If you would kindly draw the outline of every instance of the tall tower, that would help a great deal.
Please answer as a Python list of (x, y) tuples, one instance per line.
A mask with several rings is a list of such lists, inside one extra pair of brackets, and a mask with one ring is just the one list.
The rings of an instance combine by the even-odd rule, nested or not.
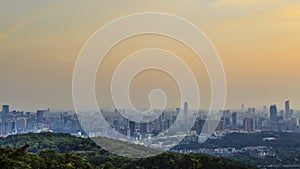
[(185, 117), (184, 121), (187, 122), (188, 118), (188, 104), (186, 101), (184, 104), (184, 119)]
[(277, 109), (276, 105), (272, 105), (270, 108), (270, 120), (272, 123), (276, 123), (277, 121)]
[(238, 113), (234, 112), (232, 114), (232, 125), (235, 127), (237, 124), (237, 114)]
[(6, 116), (9, 112), (9, 105), (3, 105), (2, 107), (2, 111), (1, 120), (2, 118), (1, 133), (2, 135), (6, 135), (6, 124), (5, 126), (6, 120)]
[(133, 137), (135, 136), (135, 122), (133, 121), (129, 121), (129, 124), (130, 136)]
[(290, 112), (290, 103), (288, 99), (286, 102), (285, 100), (285, 117), (288, 121), (291, 117)]

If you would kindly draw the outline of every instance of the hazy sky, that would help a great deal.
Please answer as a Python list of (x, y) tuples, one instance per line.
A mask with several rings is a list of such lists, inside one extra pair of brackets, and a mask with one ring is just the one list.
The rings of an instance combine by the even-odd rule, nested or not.
[[(118, 1), (67, 1), (18, 1), (12, 0), (0, 2), (0, 104), (11, 104), (14, 109), (33, 110), (39, 108), (72, 109), (72, 75), (76, 59), (80, 50), (88, 38), (100, 27), (112, 20), (125, 15), (140, 12), (163, 12), (177, 15), (190, 21), (206, 33), (215, 46), (222, 60), (227, 78), (228, 90), (226, 108), (237, 108), (243, 103), (247, 106), (256, 107), (275, 103), (282, 109), (285, 100), (290, 99), (293, 108), (300, 109), (300, 0), (294, 0), (236, 0), (154, 1), (145, 2), (136, 0)], [(117, 46), (110, 52), (99, 71), (97, 85), (97, 95), (101, 105), (109, 106), (110, 99), (107, 95), (109, 78), (116, 63), (135, 50), (147, 47), (160, 47), (170, 50), (179, 55), (188, 63), (196, 74), (198, 81), (203, 88), (204, 103), (209, 101), (209, 82), (201, 63), (195, 60), (193, 54), (180, 43), (168, 38), (152, 36), (132, 38)], [(171, 98), (177, 96), (176, 86), (171, 78), (158, 72), (150, 71), (136, 77), (132, 85), (132, 94), (140, 95), (133, 102), (143, 105), (142, 101), (147, 101), (147, 91), (154, 87), (161, 86)], [(169, 106), (177, 105), (178, 99), (171, 100)], [(158, 76), (165, 80), (155, 80)]]

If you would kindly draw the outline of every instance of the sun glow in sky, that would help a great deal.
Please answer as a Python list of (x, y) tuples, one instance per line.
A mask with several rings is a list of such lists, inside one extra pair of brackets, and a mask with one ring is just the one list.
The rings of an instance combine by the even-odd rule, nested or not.
[[(285, 100), (290, 99), (293, 108), (300, 110), (300, 0), (247, 0), (241, 1), (233, 0), (153, 1), (146, 2), (137, 0), (119, 1), (70, 1), (13, 1), (0, 2), (0, 104), (11, 104), (15, 109), (32, 110), (39, 108), (72, 109), (72, 75), (75, 63), (80, 50), (88, 38), (99, 28), (112, 20), (122, 16), (139, 12), (161, 12), (173, 14), (188, 20), (200, 28), (210, 39), (218, 51), (224, 66), (227, 79), (228, 91), (226, 107), (231, 108), (238, 108), (242, 103), (250, 107), (260, 107), (264, 105), (277, 104), (282, 109)], [(159, 47), (170, 50), (182, 57), (191, 67), (196, 74), (202, 96), (206, 98), (210, 97), (209, 81), (201, 62), (197, 61), (191, 52), (178, 42), (168, 38), (152, 36), (134, 37), (115, 47), (108, 55), (99, 71), (96, 89), (100, 104), (110, 107), (111, 102), (108, 91), (109, 79), (115, 64), (128, 54), (138, 49), (146, 47)], [(139, 95), (133, 102), (144, 107), (143, 103), (139, 103), (144, 100), (148, 106), (146, 93), (152, 87), (160, 85), (171, 98), (176, 98), (178, 92), (173, 80), (166, 75), (153, 71), (137, 77), (132, 85), (133, 94)], [(177, 99), (170, 100), (169, 107), (175, 106), (179, 103)], [(156, 80), (157, 75), (163, 77), (165, 83)], [(209, 103), (209, 99), (202, 99), (204, 104)]]

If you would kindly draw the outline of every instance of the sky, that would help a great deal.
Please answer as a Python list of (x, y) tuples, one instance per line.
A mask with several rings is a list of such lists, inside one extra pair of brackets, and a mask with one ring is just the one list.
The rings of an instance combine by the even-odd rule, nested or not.
[[(72, 76), (76, 60), (82, 47), (90, 36), (102, 26), (122, 16), (139, 12), (162, 12), (172, 14), (187, 19), (203, 31), (213, 43), (220, 56), (225, 70), (227, 85), (227, 95), (226, 108), (239, 108), (242, 103), (247, 107), (261, 107), (265, 105), (277, 104), (279, 108), (283, 109), (284, 101), (288, 99), (291, 101), (291, 108), (300, 109), (300, 5), (300, 1), (296, 0), (246, 0), (242, 1), (234, 0), (192, 0), (181, 1), (177, 0), (155, 1), (140, 1), (136, 0), (118, 1), (114, 0), (106, 1), (43, 1), (19, 1), (14, 0), (1, 2), (0, 9), (0, 104), (9, 104), (15, 109), (32, 111), (36, 109), (51, 108), (57, 110), (73, 110), (72, 93)], [(208, 106), (210, 99), (210, 86), (208, 77), (201, 61), (197, 60), (195, 55), (181, 43), (169, 38), (149, 35), (138, 37), (132, 37), (117, 45), (107, 54), (98, 71), (96, 83), (96, 91), (99, 104), (103, 107), (111, 107), (112, 103), (109, 87), (111, 76), (116, 65), (125, 57), (136, 50), (151, 47), (160, 47), (171, 51), (177, 54), (190, 66), (198, 81), (204, 107)], [(154, 88), (159, 87), (165, 91), (169, 99), (168, 107), (178, 106), (178, 89), (173, 78), (163, 73), (152, 70), (142, 72), (134, 79), (130, 89), (133, 103), (142, 109), (150, 105), (147, 101), (149, 91)]]

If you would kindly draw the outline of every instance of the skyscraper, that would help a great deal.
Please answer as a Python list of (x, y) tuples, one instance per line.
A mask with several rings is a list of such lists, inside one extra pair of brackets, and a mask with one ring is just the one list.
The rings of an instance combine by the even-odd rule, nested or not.
[(271, 105), (270, 108), (270, 120), (272, 123), (276, 123), (277, 121), (277, 109), (276, 105)]
[(37, 110), (37, 123), (42, 123), (43, 122), (44, 110)]
[(4, 112), (6, 114), (10, 113), (9, 112), (9, 105), (3, 105), (2, 108), (2, 112)]
[(225, 126), (230, 126), (230, 117), (226, 117), (224, 118), (225, 124)]
[(4, 123), (5, 119), (4, 114), (2, 110), (1, 115), (1, 133), (0, 134), (3, 135), (4, 135), (4, 129), (5, 121)]
[(186, 101), (184, 104), (184, 121), (187, 122), (188, 118), (188, 104)]
[(184, 113), (187, 114), (188, 112), (188, 103), (186, 101), (184, 104)]
[(2, 123), (1, 128), (1, 134), (4, 135), (6, 134), (6, 124), (5, 126), (6, 120), (6, 116), (9, 112), (9, 105), (3, 105), (2, 108), (2, 114), (1, 117), (2, 121), (1, 125)]
[(232, 125), (235, 126), (236, 126), (237, 122), (237, 114), (238, 113), (234, 112), (232, 114)]
[(286, 102), (285, 100), (285, 119), (289, 120), (291, 118), (290, 111), (290, 103), (288, 99)]
[(254, 131), (255, 130), (255, 126), (254, 121), (252, 118), (247, 117), (243, 119), (243, 125), (245, 130), (248, 131)]
[(148, 123), (144, 122), (141, 122), (140, 125), (140, 131), (142, 135), (145, 135), (148, 131)]
[(133, 137), (135, 136), (135, 122), (133, 121), (129, 121), (129, 124), (130, 136)]

